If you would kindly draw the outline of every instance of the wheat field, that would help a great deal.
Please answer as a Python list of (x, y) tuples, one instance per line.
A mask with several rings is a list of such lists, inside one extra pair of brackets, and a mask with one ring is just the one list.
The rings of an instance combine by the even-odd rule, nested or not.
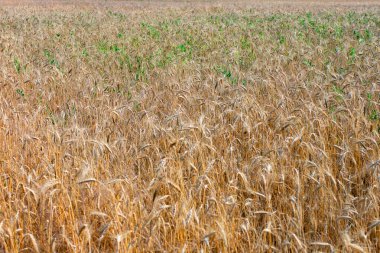
[(8, 1), (0, 9), (0, 252), (324, 252), (380, 252), (380, 8), (375, 3), (356, 5), (323, 5), (279, 3), (230, 5), (197, 3), (166, 4), (137, 2), (123, 5), (122, 1), (83, 4), (13, 5)]

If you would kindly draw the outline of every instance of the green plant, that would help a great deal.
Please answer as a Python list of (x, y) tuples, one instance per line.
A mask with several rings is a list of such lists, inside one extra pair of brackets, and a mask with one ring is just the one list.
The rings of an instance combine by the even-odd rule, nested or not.
[(380, 119), (380, 113), (376, 110), (372, 110), (369, 116), (369, 119), (373, 121), (378, 120)]
[(356, 49), (354, 48), (350, 48), (349, 51), (349, 58), (351, 63), (353, 63), (355, 61), (356, 57)]
[(17, 73), (20, 73), (21, 71), (21, 66), (20, 62), (16, 57), (14, 60), (14, 67)]
[(343, 88), (336, 85), (333, 85), (333, 92), (340, 96), (343, 96), (345, 94)]
[(311, 67), (313, 67), (314, 66), (311, 60), (309, 60), (305, 59), (303, 62), (306, 66)]
[(25, 95), (24, 91), (21, 89), (16, 89), (16, 93), (22, 97), (26, 96)]
[(110, 47), (109, 46), (107, 41), (101, 40), (103, 41), (99, 41), (97, 45), (97, 47), (99, 51), (100, 52), (104, 54), (106, 54), (108, 51)]
[(224, 77), (225, 78), (230, 81), (231, 84), (233, 85), (237, 84), (238, 79), (232, 75), (232, 72), (227, 68), (219, 66), (217, 66), (216, 69), (219, 73), (221, 73)]
[(86, 50), (88, 49), (83, 49), (81, 55), (84, 57), (88, 57), (89, 55), (88, 51)]
[(280, 38), (278, 39), (280, 44), (284, 44), (286, 40), (285, 38), (286, 37), (282, 35), (278, 37)]
[(141, 27), (146, 29), (147, 30), (147, 34), (152, 37), (152, 38), (157, 39), (160, 37), (160, 33), (158, 29), (157, 29), (153, 26), (152, 25), (145, 22), (142, 22), (141, 25)]
[(58, 62), (55, 58), (53, 54), (49, 50), (45, 49), (44, 51), (44, 55), (48, 61), (48, 63), (51, 65), (55, 65), (53, 66), (59, 67), (59, 63)]

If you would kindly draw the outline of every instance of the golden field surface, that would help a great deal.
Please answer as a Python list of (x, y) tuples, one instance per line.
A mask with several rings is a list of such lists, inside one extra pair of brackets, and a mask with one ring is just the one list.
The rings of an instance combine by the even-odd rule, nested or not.
[(313, 252), (380, 252), (380, 10), (378, 1), (314, 1), (266, 1), (259, 3), (204, 2), (85, 1), (78, 4), (67, 1), (0, 1), (0, 16), (0, 252)]

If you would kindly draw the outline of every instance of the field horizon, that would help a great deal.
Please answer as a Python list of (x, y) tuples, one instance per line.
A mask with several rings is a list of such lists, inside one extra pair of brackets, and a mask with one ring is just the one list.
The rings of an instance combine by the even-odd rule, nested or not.
[(333, 8), (342, 10), (347, 9), (358, 11), (367, 9), (367, 10), (380, 7), (379, 1), (375, 0), (356, 1), (350, 0), (337, 0), (333, 1), (323, 0), (315, 1), (317, 0), (297, 0), (293, 1), (285, 0), (275, 0), (253, 1), (245, 0), (233, 1), (233, 2), (225, 0), (197, 0), (193, 1), (187, 0), (155, 0), (151, 1), (147, 0), (84, 0), (80, 1), (70, 0), (12, 0), (0, 0), (1, 7), (51, 7), (55, 8), (60, 7), (70, 7), (115, 8), (123, 8), (124, 12), (127, 9), (132, 10), (147, 10), (188, 8), (197, 9), (217, 7), (230, 9), (255, 8), (258, 10), (279, 11), (292, 11), (307, 10), (311, 11), (316, 10), (327, 10), (327, 8)]

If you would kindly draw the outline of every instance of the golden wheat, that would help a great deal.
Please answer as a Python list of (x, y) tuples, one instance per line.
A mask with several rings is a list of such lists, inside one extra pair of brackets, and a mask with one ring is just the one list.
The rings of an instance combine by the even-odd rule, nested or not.
[(380, 92), (379, 9), (307, 11), (258, 11), (250, 8), (176, 8), (129, 10), (104, 7), (87, 7), (81, 10), (70, 7), (43, 9), (33, 6), (0, 8), (0, 223), (0, 252), (129, 252), (156, 251), (185, 252), (376, 252), (380, 250)]

